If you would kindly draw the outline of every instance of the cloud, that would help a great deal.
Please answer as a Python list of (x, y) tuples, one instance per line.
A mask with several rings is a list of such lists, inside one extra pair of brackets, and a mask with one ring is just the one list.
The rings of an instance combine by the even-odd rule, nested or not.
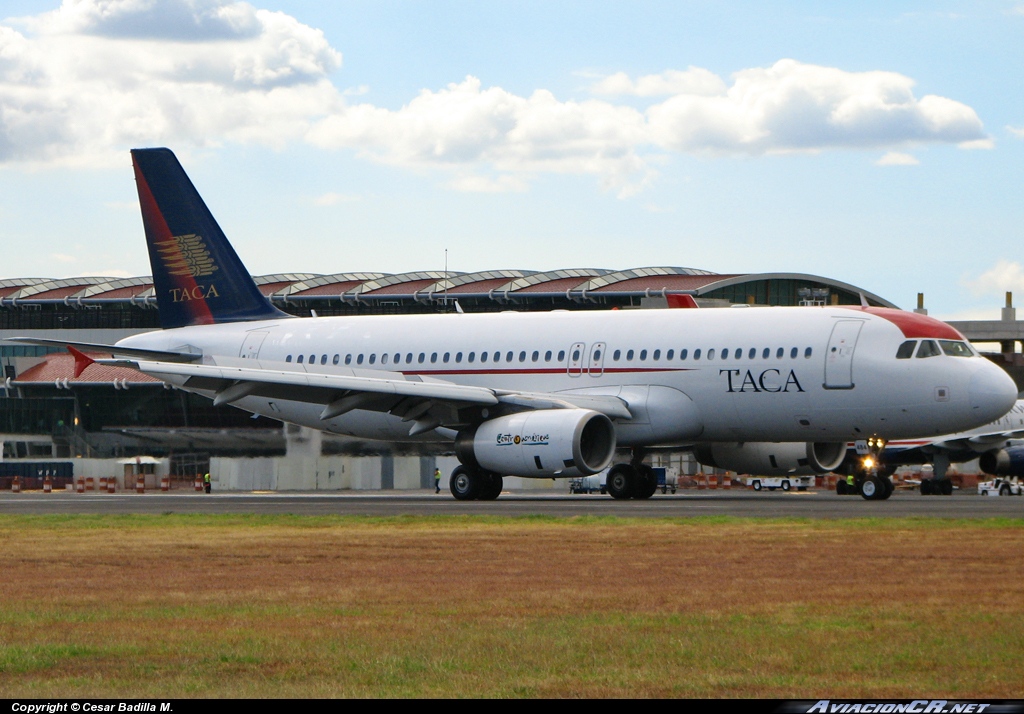
[(919, 161), (913, 156), (907, 153), (895, 152), (888, 152), (875, 162), (878, 166), (905, 166), (918, 165)]
[(996, 295), (1009, 291), (1015, 292), (1019, 295), (1024, 295), (1024, 266), (1017, 262), (1004, 259), (999, 259), (994, 266), (975, 278), (966, 277), (961, 280), (961, 284), (976, 295)]
[(362, 200), (361, 196), (349, 194), (344, 194), (333, 192), (328, 192), (312, 199), (313, 204), (319, 206), (329, 206), (343, 203), (356, 202)]
[(127, 148), (168, 144), (180, 151), (236, 143), (283, 148), (296, 142), (354, 154), (384, 164), (440, 173), (450, 188), (463, 191), (520, 191), (545, 172), (595, 176), (603, 188), (625, 198), (641, 191), (658, 176), (657, 167), (677, 153), (743, 156), (845, 149), (897, 150), (927, 142), (975, 148), (992, 144), (973, 108), (935, 94), (915, 98), (912, 79), (892, 72), (851, 72), (783, 59), (769, 67), (741, 69), (726, 80), (699, 66), (634, 77), (620, 71), (597, 80), (588, 99), (566, 99), (540, 88), (524, 97), (471, 76), (438, 89), (424, 89), (397, 110), (362, 101), (366, 86), (341, 89), (331, 81), (343, 60), (320, 31), (286, 15), (232, 0), (65, 0), (59, 9), (0, 26), (0, 164), (122, 165)]
[(847, 148), (886, 148), (926, 142), (959, 143), (986, 139), (980, 119), (969, 106), (934, 94), (915, 99), (912, 79), (895, 73), (878, 71), (853, 73), (834, 68), (810, 65), (787, 59), (766, 68), (745, 69), (733, 75), (733, 84), (724, 92), (713, 96), (680, 94), (647, 109), (652, 137), (661, 146), (672, 151), (759, 155), (769, 153)]
[(1024, 127), (1014, 127), (1007, 124), (1006, 129), (1017, 138), (1024, 138)]

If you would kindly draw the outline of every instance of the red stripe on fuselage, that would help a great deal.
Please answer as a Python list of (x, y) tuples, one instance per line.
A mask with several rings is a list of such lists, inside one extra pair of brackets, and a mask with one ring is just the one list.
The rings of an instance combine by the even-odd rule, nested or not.
[[(144, 176), (138, 166), (132, 162), (138, 186), (138, 190), (147, 239), (162, 242), (166, 241), (173, 242), (174, 237)], [(192, 275), (171, 275), (166, 266), (166, 262), (157, 245), (151, 245), (150, 249), (161, 262), (166, 276), (176, 288), (191, 296), (203, 293)], [(214, 324), (214, 319), (212, 313), (204, 298), (194, 298), (180, 304), (192, 315), (194, 324)], [(175, 241), (174, 248), (176, 257), (185, 262)]]
[(848, 306), (840, 306), (848, 309), (857, 310), (886, 319), (896, 325), (907, 338), (923, 338), (946, 339), (967, 341), (963, 335), (949, 325), (935, 318), (911, 312), (887, 308)]

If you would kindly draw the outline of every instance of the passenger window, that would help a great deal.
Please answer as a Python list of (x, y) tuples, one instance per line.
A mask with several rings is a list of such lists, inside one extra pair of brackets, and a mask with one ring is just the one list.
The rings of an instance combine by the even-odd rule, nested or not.
[(669, 349), (666, 354), (666, 360), (672, 360), (674, 356), (674, 349)]
[(325, 354), (321, 356), (320, 363), (322, 365), (326, 365), (327, 359), (327, 355)]
[(292, 355), (288, 354), (285, 361), (289, 363), (292, 362)]
[(405, 360), (407, 364), (411, 364), (413, 359), (413, 354), (411, 353), (407, 353), (406, 358), (406, 360)]
[(340, 355), (336, 353), (333, 357), (332, 364), (336, 366), (339, 364), (340, 360)]
[(707, 350), (707, 359), (712, 361), (715, 357), (715, 350), (714, 348)]
[(652, 357), (655, 361), (659, 360), (661, 355), (661, 351), (656, 349), (653, 353)]
[(539, 352), (535, 350), (532, 354), (531, 359), (532, 362), (537, 362), (539, 359)]
[(798, 352), (798, 348), (794, 347), (791, 350), (790, 354), (790, 358), (793, 359), (797, 358)]
[(308, 361), (309, 364), (315, 364), (316, 359), (316, 355), (310, 355)]
[(388, 364), (389, 356), (387, 353), (383, 353), (381, 359), (381, 363), (384, 365)]
[(463, 353), (461, 352), (457, 352), (455, 358), (455, 362), (457, 363), (461, 363), (463, 355)]
[(302, 355), (300, 354), (297, 359), (297, 363), (299, 364), (303, 364), (304, 362), (304, 355)]
[(645, 361), (647, 357), (647, 351), (648, 350), (644, 349), (640, 351), (640, 359), (641, 361)]
[(737, 359), (741, 359), (742, 357), (742, 348), (737, 348), (735, 351), (734, 358)]
[(475, 352), (471, 351), (468, 355), (468, 362), (472, 364), (475, 360)]
[(699, 349), (701, 348), (695, 349), (693, 356), (694, 361), (695, 360), (700, 360), (701, 356), (701, 349)]
[(481, 353), (481, 362), (483, 363), (487, 362), (489, 354), (489, 353), (485, 351)]
[(356, 363), (360, 365), (362, 364), (364, 359), (364, 355), (363, 354), (359, 354), (356, 359)]
[[(613, 360), (615, 361), (619, 361), (621, 354), (621, 350), (617, 349), (613, 352)], [(289, 360), (290, 362), (290, 357)]]
[(544, 357), (545, 362), (550, 362), (552, 357), (552, 353), (549, 349), (545, 354), (545, 359)]
[(558, 362), (563, 362), (565, 359), (565, 352), (564, 350), (560, 350), (558, 354)]
[(593, 360), (596, 362), (600, 361), (602, 353), (600, 349), (596, 350), (595, 349), (593, 356)]
[(500, 362), (501, 357), (501, 353), (497, 351), (496, 351), (493, 356), (493, 362), (497, 363)]
[(916, 356), (919, 358), (926, 358), (940, 355), (941, 352), (933, 340), (922, 340)]
[(419, 364), (420, 364), (424, 363), (425, 359), (425, 353), (419, 353), (418, 360), (417, 360)]
[(444, 353), (443, 358), (442, 357), (444, 363), (449, 363), (450, 357), (450, 353), (445, 352), (447, 353)]
[[(686, 360), (687, 358), (688, 350), (684, 348), (680, 352), (680, 360)], [(698, 358), (698, 355), (695, 355), (695, 359)]]
[[(505, 361), (510, 363), (514, 360), (513, 359), (514, 356), (512, 351), (507, 351)], [(562, 357), (561, 352), (559, 358), (561, 361)]]
[(373, 353), (369, 355), (369, 364), (375, 364), (376, 359), (376, 355), (377, 354)]
[(752, 360), (755, 359), (756, 355), (756, 348), (750, 348), (748, 354), (748, 360)]
[(631, 349), (627, 351), (626, 356), (627, 361), (632, 361), (634, 357), (634, 350)]
[[(729, 351), (728, 348), (721, 350), (721, 358), (724, 360), (728, 359), (729, 355)], [(708, 358), (713, 360), (713, 355), (714, 351), (710, 350)]]
[[(525, 362), (526, 358), (526, 352), (522, 350), (519, 354), (519, 362)], [(574, 354), (574, 360), (578, 360), (579, 356), (579, 352), (577, 350)]]
[(432, 353), (430, 358), (430, 362), (433, 364), (437, 362), (438, 353)]
[(768, 359), (770, 356), (770, 348), (764, 348), (762, 354), (762, 359)]
[(344, 361), (346, 365), (350, 365), (352, 360), (352, 354), (347, 354)]
[(806, 349), (805, 347), (804, 357), (809, 359), (812, 355), (812, 349), (811, 347), (807, 347)]
[(778, 359), (782, 359), (784, 355), (784, 348), (780, 347), (777, 350), (776, 354), (776, 358)]

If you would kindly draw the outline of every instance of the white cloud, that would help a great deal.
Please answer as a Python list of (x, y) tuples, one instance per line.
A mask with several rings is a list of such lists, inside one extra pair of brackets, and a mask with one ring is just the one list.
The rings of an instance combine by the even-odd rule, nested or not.
[(999, 259), (993, 267), (976, 277), (966, 277), (961, 280), (961, 284), (976, 295), (1000, 295), (1007, 291), (1012, 291), (1024, 297), (1024, 266), (1017, 262), (1004, 259)]
[(833, 68), (810, 65), (786, 59), (768, 68), (748, 69), (735, 73), (733, 85), (717, 96), (679, 94), (647, 110), (653, 139), (661, 146), (674, 151), (759, 154), (795, 151), (818, 151), (831, 148), (868, 148), (891, 147), (923, 142), (958, 143), (986, 139), (981, 122), (970, 106), (932, 94), (916, 99), (912, 93), (913, 80), (900, 74), (879, 71), (852, 73)]
[(895, 152), (888, 152), (875, 162), (878, 166), (905, 166), (918, 165), (919, 161), (913, 156), (907, 153)]
[(633, 78), (622, 72), (603, 77), (591, 89), (604, 98), (564, 100), (541, 88), (524, 97), (469, 77), (440, 89), (425, 89), (396, 111), (353, 100), (367, 91), (365, 85), (342, 90), (330, 81), (342, 58), (319, 31), (287, 15), (233, 0), (65, 0), (59, 9), (15, 22), (17, 28), (0, 25), (0, 164), (122, 165), (128, 147), (170, 145), (179, 151), (236, 142), (280, 148), (298, 141), (333, 150), (348, 150), (381, 163), (443, 173), (450, 188), (466, 191), (519, 191), (542, 173), (591, 175), (622, 198), (642, 190), (657, 176), (656, 166), (677, 152), (746, 155), (842, 148), (897, 149), (931, 141), (975, 148), (992, 144), (974, 110), (960, 102), (933, 95), (914, 97), (912, 79), (892, 72), (850, 72), (783, 59), (770, 67), (743, 69), (727, 80), (697, 66)]
[(319, 206), (328, 206), (335, 205), (339, 203), (343, 203), (356, 202), (362, 200), (360, 196), (349, 194), (344, 194), (333, 192), (328, 192), (312, 199), (313, 204)]
[(1015, 127), (1007, 125), (1006, 129), (1017, 138), (1024, 138), (1024, 127)]

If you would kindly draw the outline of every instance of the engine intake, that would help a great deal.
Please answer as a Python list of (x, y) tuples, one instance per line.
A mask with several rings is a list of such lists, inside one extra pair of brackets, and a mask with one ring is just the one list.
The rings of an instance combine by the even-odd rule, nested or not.
[(747, 442), (743, 443), (716, 443), (699, 445), (694, 448), (694, 455), (700, 463), (717, 468), (743, 473), (761, 475), (809, 475), (829, 472), (838, 468), (846, 455), (846, 445), (841, 442), (785, 442), (781, 443), (765, 442)]
[(979, 468), (986, 473), (992, 475), (1024, 477), (1024, 447), (1017, 446), (984, 453), (979, 458)]
[(614, 425), (608, 417), (598, 412), (582, 409), (553, 409), (523, 412), (486, 421), (474, 429), (460, 432), (456, 440), (456, 453), (463, 464), (479, 467), (499, 474), (538, 478), (584, 476), (599, 472), (609, 464), (615, 452), (616, 440)]

